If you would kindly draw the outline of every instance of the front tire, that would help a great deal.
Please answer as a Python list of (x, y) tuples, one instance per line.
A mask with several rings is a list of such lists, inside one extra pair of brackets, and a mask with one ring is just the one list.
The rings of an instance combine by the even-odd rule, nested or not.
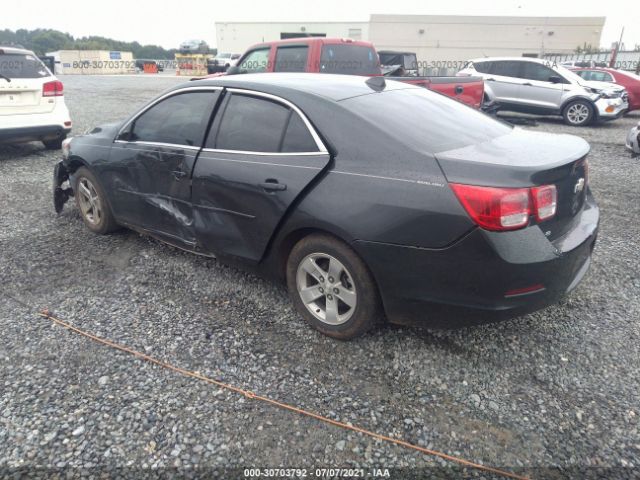
[(290, 297), (297, 311), (312, 326), (324, 334), (340, 340), (348, 340), (361, 335), (376, 325), (382, 317), (382, 307), (377, 287), (369, 270), (352, 248), (327, 234), (313, 234), (299, 241), (290, 253), (287, 264), (287, 283)]
[(85, 167), (81, 167), (75, 173), (74, 177), (75, 181), (73, 190), (77, 205), (85, 225), (93, 232), (97, 234), (106, 234), (116, 230), (118, 226), (114, 218), (107, 200), (104, 190), (97, 179), (92, 172)]
[(585, 126), (590, 124), (594, 118), (594, 109), (592, 104), (585, 100), (576, 100), (569, 103), (563, 110), (563, 117), (566, 124), (572, 126)]

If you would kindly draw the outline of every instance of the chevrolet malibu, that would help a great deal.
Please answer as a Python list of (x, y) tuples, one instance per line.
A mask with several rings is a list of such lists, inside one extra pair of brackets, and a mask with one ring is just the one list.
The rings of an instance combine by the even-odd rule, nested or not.
[(588, 269), (598, 229), (599, 211), (588, 186), (587, 143), (578, 137), (530, 132), (508, 126), (460, 103), (423, 88), (377, 78), (307, 74), (257, 74), (202, 80), (178, 86), (159, 96), (123, 122), (101, 126), (87, 134), (64, 141), (63, 156), (54, 173), (54, 204), (59, 213), (70, 196), (74, 196), (83, 221), (92, 232), (104, 235), (123, 225), (188, 251), (250, 266), (286, 281), (292, 301), (300, 315), (316, 329), (334, 338), (347, 339), (360, 335), (385, 318), (397, 324), (429, 319), (444, 311), (452, 323), (460, 312), (476, 312), (479, 320), (499, 312), (516, 315), (551, 304), (576, 287)]

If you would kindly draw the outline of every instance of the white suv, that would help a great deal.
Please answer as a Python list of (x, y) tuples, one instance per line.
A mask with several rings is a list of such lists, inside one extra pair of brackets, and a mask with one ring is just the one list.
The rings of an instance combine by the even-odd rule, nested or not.
[(594, 121), (615, 119), (619, 117), (629, 108), (626, 91), (623, 87), (603, 82), (587, 81), (562, 66), (540, 59), (517, 57), (483, 58), (470, 61), (457, 75), (462, 76), (481, 76), (485, 82), (485, 103), (496, 102), (501, 110), (547, 115), (563, 115), (566, 124), (577, 126), (587, 125)]
[(33, 52), (27, 50), (0, 46), (0, 143), (19, 143), (33, 141), (42, 141), (47, 149), (59, 149), (72, 127), (70, 116), (63, 97), (63, 85), (37, 57)]

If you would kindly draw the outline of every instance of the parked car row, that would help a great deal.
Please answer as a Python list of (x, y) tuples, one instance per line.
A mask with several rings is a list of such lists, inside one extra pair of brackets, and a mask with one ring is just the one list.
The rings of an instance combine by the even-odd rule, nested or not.
[[(226, 71), (228, 75), (255, 73), (275, 73), (279, 72), (294, 73), (316, 73), (382, 77), (383, 73), (381, 67), (378, 53), (370, 42), (339, 38), (306, 37), (261, 43), (251, 47), (238, 59), (237, 64)], [(402, 76), (387, 75), (385, 79), (401, 81), (437, 91), (476, 108), (482, 108), (484, 90), (482, 78), (477, 77), (421, 77), (416, 75)]]
[(596, 121), (616, 119), (624, 114), (629, 108), (627, 92), (624, 87), (610, 83), (586, 80), (563, 66), (551, 64), (545, 60), (522, 57), (508, 57), (504, 58), (481, 58), (469, 61), (468, 66), (457, 74), (463, 76), (469, 75), (480, 76), (485, 80), (485, 94), (488, 99), (498, 102), (502, 111), (511, 111), (547, 115), (561, 115), (567, 124), (575, 126), (584, 126)]

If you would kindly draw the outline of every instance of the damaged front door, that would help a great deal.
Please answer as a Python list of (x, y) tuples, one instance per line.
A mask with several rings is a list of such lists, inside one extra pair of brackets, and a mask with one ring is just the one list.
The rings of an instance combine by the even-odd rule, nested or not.
[(195, 238), (191, 197), (191, 174), (210, 118), (220, 90), (191, 90), (174, 94), (160, 100), (134, 119), (120, 134), (114, 143), (109, 162), (109, 188), (113, 193), (114, 212), (121, 221), (144, 229), (166, 241), (190, 248), (195, 247)]

